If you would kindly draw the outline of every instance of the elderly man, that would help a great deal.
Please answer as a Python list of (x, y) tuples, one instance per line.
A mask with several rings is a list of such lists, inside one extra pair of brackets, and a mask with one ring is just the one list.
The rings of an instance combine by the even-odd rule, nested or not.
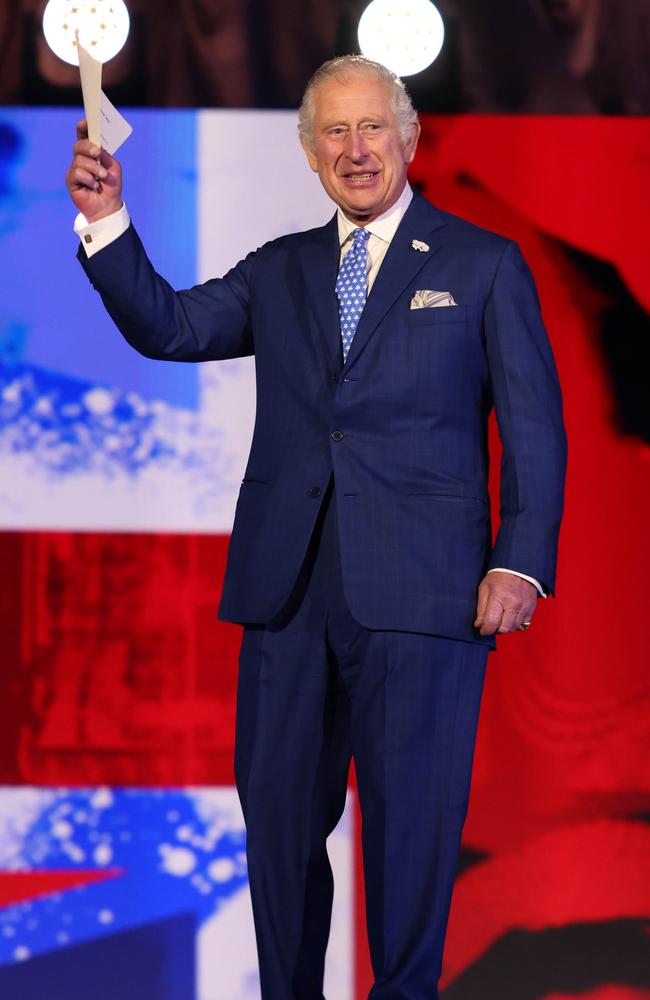
[[(82, 122), (66, 184), (78, 209), (79, 259), (125, 338), (143, 355), (160, 359), (200, 361), (256, 354), (257, 423), (236, 513), (219, 615), (245, 625), (240, 661), (235, 762), (237, 785), (247, 824), (247, 852), (264, 1000), (321, 999), (333, 886), (325, 844), (343, 809), (350, 761), (354, 755), (362, 814), (368, 933), (375, 978), (371, 998), (436, 998), (444, 938), (470, 782), (471, 765), (485, 666), (494, 635), (528, 628), (539, 593), (553, 591), (565, 458), (560, 391), (531, 276), (515, 244), (439, 210), (411, 191), (406, 176), (419, 139), (419, 122), (402, 83), (383, 67), (360, 57), (343, 57), (322, 65), (307, 87), (298, 121), (306, 159), (339, 209), (326, 226), (275, 240), (245, 258), (223, 278), (177, 293), (151, 267), (122, 202), (120, 164), (88, 143)], [(487, 418), (494, 404), (503, 444), (501, 525), (492, 547), (487, 489)]]

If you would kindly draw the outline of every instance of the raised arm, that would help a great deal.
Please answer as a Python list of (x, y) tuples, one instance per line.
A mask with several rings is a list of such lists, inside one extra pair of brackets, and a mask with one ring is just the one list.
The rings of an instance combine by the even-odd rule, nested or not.
[(111, 230), (110, 241), (102, 240), (102, 249), (90, 254), (82, 238), (78, 258), (109, 313), (127, 341), (143, 355), (154, 359), (185, 361), (217, 360), (254, 354), (249, 322), (249, 282), (256, 255), (251, 254), (224, 277), (178, 292), (155, 271), (130, 221), (122, 200), (122, 170), (118, 160), (88, 141), (86, 121), (77, 124), (77, 140), (73, 149), (73, 159), (66, 176), (66, 186), (80, 214), (86, 240), (94, 230)]

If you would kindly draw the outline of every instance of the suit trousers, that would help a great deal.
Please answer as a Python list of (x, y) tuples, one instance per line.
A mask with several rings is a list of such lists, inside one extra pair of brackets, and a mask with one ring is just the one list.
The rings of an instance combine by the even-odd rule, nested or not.
[(322, 1000), (324, 966), (333, 897), (333, 878), (326, 850), (326, 840), (344, 809), (350, 760), (354, 756), (363, 826), (362, 838), (368, 938), (375, 981), (368, 998), (376, 1000), (432, 1000), (437, 998), (444, 940), (469, 791), (476, 730), (488, 651), (485, 646), (427, 634), (367, 630), (351, 617), (343, 589), (333, 493), (331, 484), (299, 580), (283, 613), (267, 624), (245, 627), (239, 666), (235, 762), (236, 782), (247, 826), (247, 854), (263, 1000)]

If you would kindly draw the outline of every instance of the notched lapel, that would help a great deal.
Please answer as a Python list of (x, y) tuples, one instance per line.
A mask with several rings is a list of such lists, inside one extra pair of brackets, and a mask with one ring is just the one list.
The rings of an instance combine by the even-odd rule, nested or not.
[(300, 251), (300, 269), (303, 285), (299, 294), (300, 302), (311, 322), (312, 327), (318, 327), (318, 335), (329, 371), (333, 364), (338, 367), (341, 348), (340, 340), (338, 308), (335, 291), (340, 251), (336, 215), (326, 226), (311, 232)]
[[(346, 371), (354, 364), (365, 348), (388, 311), (417, 274), (442, 247), (442, 234), (438, 232), (447, 224), (439, 211), (421, 196), (415, 195), (399, 226), (386, 254), (367, 300), (346, 361)], [(421, 242), (425, 237), (428, 247), (426, 252), (416, 251), (413, 246), (413, 240)]]

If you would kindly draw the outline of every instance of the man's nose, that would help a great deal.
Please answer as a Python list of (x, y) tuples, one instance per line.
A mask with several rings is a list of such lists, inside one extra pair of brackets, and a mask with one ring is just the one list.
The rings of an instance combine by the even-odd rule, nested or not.
[(367, 157), (368, 153), (367, 142), (361, 133), (352, 130), (348, 136), (346, 154), (349, 159), (356, 163), (362, 162)]

